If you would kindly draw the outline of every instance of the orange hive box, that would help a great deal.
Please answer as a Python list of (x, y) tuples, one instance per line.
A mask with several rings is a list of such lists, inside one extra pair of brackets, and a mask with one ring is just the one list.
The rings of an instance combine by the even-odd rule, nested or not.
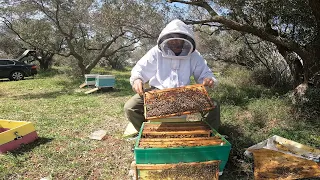
[(302, 179), (303, 178), (313, 178), (320, 177), (320, 167), (316, 162), (297, 157), (284, 153), (262, 148), (262, 149), (249, 150), (253, 153), (254, 159), (254, 179), (259, 180), (275, 179), (280, 180)]

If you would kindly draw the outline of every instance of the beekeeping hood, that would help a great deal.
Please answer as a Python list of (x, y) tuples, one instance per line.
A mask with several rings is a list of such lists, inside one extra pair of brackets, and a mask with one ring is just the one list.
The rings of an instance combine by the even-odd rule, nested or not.
[[(171, 21), (162, 31), (159, 36), (157, 43), (159, 48), (162, 52), (163, 57), (169, 57), (174, 58), (172, 57), (179, 58), (188, 57), (191, 53), (195, 51), (196, 46), (195, 48), (194, 34), (191, 28), (183, 22), (180, 20), (176, 19), (176, 20)], [(177, 55), (170, 49), (167, 43), (169, 40), (173, 40), (174, 39), (184, 40), (184, 41), (181, 53)]]

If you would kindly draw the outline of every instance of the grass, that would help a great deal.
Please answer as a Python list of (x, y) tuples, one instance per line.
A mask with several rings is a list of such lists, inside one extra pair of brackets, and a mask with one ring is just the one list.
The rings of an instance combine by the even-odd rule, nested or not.
[[(78, 86), (83, 82), (83, 78), (77, 79), (73, 78), (57, 70), (40, 74), (34, 78), (21, 81), (0, 81), (0, 119), (23, 120), (33, 122), (40, 138), (36, 141), (17, 150), (0, 156), (0, 179), (39, 179), (45, 177), (52, 177), (52, 179), (128, 179), (127, 175), (133, 156), (131, 149), (133, 143), (121, 137), (127, 123), (123, 113), (124, 103), (134, 94), (129, 83), (130, 71), (106, 71), (99, 69), (99, 73), (112, 74), (116, 75), (116, 86), (114, 91), (94, 93), (87, 95), (83, 93), (89, 89), (79, 89)], [(228, 163), (221, 179), (253, 179), (252, 160), (245, 157), (243, 153), (246, 148), (275, 134), (314, 147), (319, 146), (320, 142), (319, 124), (313, 124), (319, 120), (300, 119), (290, 103), (286, 95), (276, 93), (272, 90), (257, 85), (252, 81), (250, 72), (237, 68), (229, 68), (219, 75), (220, 84), (218, 88), (209, 93), (221, 103), (221, 112), (222, 126), (219, 130), (221, 134), (227, 135), (232, 147)], [(87, 137), (93, 132), (102, 128), (108, 132), (107, 138), (101, 141), (91, 140)]]

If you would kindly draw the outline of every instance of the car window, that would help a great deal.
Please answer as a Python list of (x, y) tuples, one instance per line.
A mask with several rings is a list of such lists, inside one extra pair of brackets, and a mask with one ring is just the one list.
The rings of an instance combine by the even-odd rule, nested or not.
[(13, 61), (7, 60), (1, 60), (0, 63), (0, 65), (8, 65), (15, 64)]
[(8, 64), (6, 60), (1, 60), (0, 63), (0, 65), (7, 65)]
[(12, 61), (7, 61), (7, 65), (11, 65), (16, 64)]

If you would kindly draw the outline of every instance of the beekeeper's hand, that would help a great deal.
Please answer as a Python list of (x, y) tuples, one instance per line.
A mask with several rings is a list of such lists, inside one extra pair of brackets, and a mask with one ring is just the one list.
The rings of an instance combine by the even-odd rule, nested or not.
[(207, 87), (213, 88), (214, 86), (214, 82), (212, 78), (204, 78), (203, 83), (204, 86), (209, 86)]
[(137, 93), (141, 95), (143, 95), (144, 91), (143, 90), (143, 83), (141, 79), (136, 79), (133, 83), (132, 89)]

